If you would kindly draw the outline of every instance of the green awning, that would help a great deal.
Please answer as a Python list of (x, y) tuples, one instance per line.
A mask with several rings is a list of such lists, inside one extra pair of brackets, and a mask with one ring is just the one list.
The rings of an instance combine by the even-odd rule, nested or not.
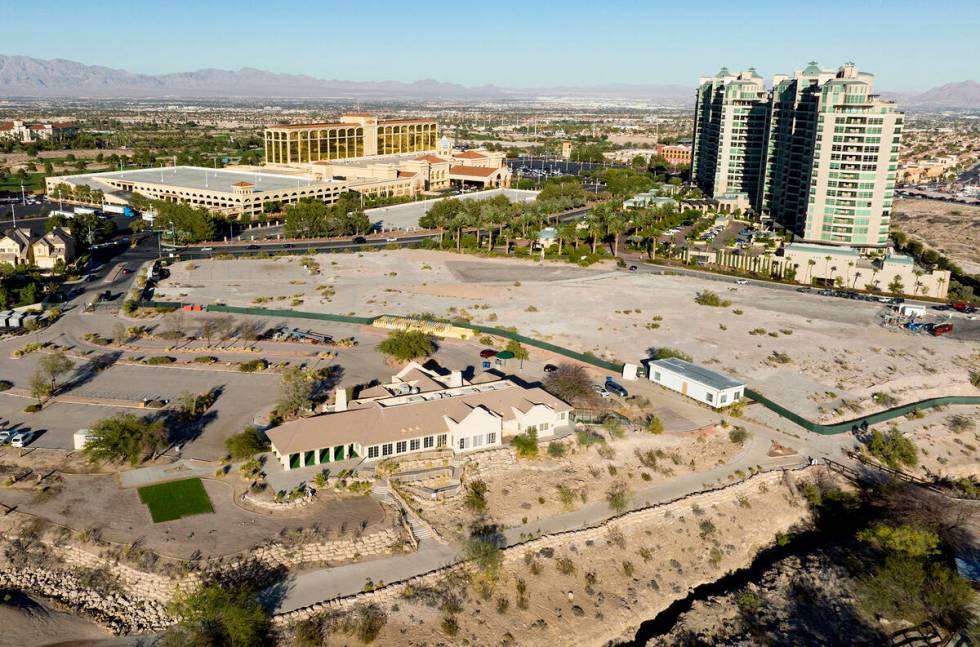
[(505, 350), (497, 353), (496, 358), (505, 360), (514, 358), (514, 353), (510, 351)]

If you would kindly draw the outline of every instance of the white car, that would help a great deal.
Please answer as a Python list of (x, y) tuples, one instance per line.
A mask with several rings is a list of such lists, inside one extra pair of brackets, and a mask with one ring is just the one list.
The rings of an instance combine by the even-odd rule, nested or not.
[(610, 398), (611, 394), (604, 386), (596, 384), (592, 386), (593, 391), (595, 391), (600, 397), (605, 398)]
[(738, 279), (734, 282), (739, 285), (744, 285), (748, 284), (748, 280), (744, 279)]
[(0, 431), (0, 446), (9, 442), (14, 432), (8, 431), (9, 430)]
[(396, 237), (390, 237), (385, 239), (385, 241), (388, 243), (394, 243), (398, 242), (399, 239)]
[(31, 431), (26, 431), (22, 432), (19, 432), (14, 435), (11, 440), (11, 446), (17, 448), (21, 448), (25, 447), (31, 443), (35, 437), (35, 433)]

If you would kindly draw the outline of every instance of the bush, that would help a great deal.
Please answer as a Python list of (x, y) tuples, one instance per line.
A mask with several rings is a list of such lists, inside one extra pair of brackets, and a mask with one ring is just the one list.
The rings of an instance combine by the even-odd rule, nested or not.
[(547, 451), (548, 455), (553, 458), (563, 458), (567, 453), (568, 448), (565, 443), (557, 441), (553, 441), (548, 444)]
[(241, 432), (226, 439), (225, 444), (226, 449), (231, 456), (233, 460), (244, 460), (249, 459), (258, 454), (267, 450), (267, 444), (257, 429), (250, 426)]
[(38, 403), (32, 403), (24, 408), (24, 413), (33, 413), (38, 412), (42, 409), (42, 405)]
[(218, 361), (218, 357), (207, 355), (209, 356), (201, 356), (195, 357), (192, 361), (195, 363), (209, 364), (213, 364)]
[(173, 363), (177, 360), (173, 357), (167, 356), (156, 356), (145, 359), (143, 363), (149, 365), (164, 365)]
[(464, 505), (473, 512), (479, 514), (483, 513), (487, 508), (486, 494), (488, 487), (484, 481), (480, 480), (474, 480), (467, 484), (466, 489), (466, 495), (464, 501)]
[(391, 332), (386, 340), (377, 345), (377, 350), (382, 353), (398, 360), (407, 362), (413, 359), (427, 357), (433, 353), (435, 349), (432, 341), (429, 336), (420, 331), (411, 330), (405, 331), (397, 330)]
[(255, 590), (243, 585), (225, 588), (217, 584), (204, 584), (191, 593), (178, 597), (172, 604), (170, 610), (174, 616), (180, 618), (180, 622), (167, 630), (160, 644), (164, 647), (183, 645), (227, 645), (235, 647), (260, 647), (267, 644), (271, 626), (268, 614), (261, 605)]
[(583, 366), (562, 363), (558, 366), (556, 370), (546, 376), (543, 382), (544, 389), (568, 403), (573, 403), (578, 400), (590, 400), (594, 398), (591, 379)]
[(651, 415), (647, 423), (646, 429), (649, 433), (654, 434), (660, 434), (664, 432), (664, 427), (662, 422), (656, 415)]
[(576, 568), (573, 561), (569, 558), (566, 557), (556, 558), (555, 563), (556, 567), (559, 572), (564, 575), (574, 575), (576, 571)]
[(535, 458), (538, 454), (538, 450), (537, 431), (532, 429), (516, 436), (511, 440), (511, 444), (515, 449), (516, 455), (520, 458)]
[(894, 469), (899, 469), (904, 466), (913, 468), (917, 463), (917, 449), (913, 442), (904, 436), (898, 429), (893, 427), (886, 435), (878, 430), (873, 430), (867, 445), (868, 452), (877, 459)]
[(13, 387), (13, 383), (7, 380), (0, 380), (0, 392), (8, 390)]
[(719, 295), (709, 290), (703, 290), (698, 292), (695, 298), (695, 302), (701, 305), (716, 307), (728, 307), (732, 303), (728, 300), (722, 299)]
[(268, 367), (268, 362), (264, 359), (256, 359), (248, 361), (241, 362), (238, 367), (239, 371), (249, 373), (264, 370)]
[(628, 506), (629, 497), (629, 493), (625, 483), (621, 482), (617, 482), (612, 485), (606, 493), (606, 500), (611, 510), (618, 514), (625, 512)]
[(750, 435), (748, 431), (742, 427), (736, 427), (729, 431), (729, 438), (732, 443), (740, 445), (744, 443), (748, 439)]
[(694, 361), (691, 356), (681, 351), (675, 349), (664, 347), (654, 349), (653, 358), (658, 360), (660, 359), (675, 358), (690, 362)]

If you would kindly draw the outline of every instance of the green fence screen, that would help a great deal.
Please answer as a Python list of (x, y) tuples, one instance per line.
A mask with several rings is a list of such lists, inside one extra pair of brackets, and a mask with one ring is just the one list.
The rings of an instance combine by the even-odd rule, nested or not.
[[(933, 398), (897, 407), (844, 422), (826, 425), (811, 421), (746, 387), (744, 395), (758, 402), (778, 415), (812, 432), (827, 435), (845, 433), (865, 422), (871, 425), (899, 417), (918, 410), (951, 404), (980, 405), (980, 396), (949, 396)], [(442, 319), (433, 319), (484, 334), (510, 339), (526, 345), (551, 352), (616, 373), (621, 373), (624, 365), (604, 360), (589, 353), (581, 353), (547, 342), (524, 336), (510, 330)], [(281, 309), (239, 307), (214, 304), (206, 306), (206, 311), (262, 316), (311, 319), (363, 325), (371, 325), (377, 317), (362, 317)], [(189, 303), (146, 301), (139, 304), (143, 307), (181, 308)], [(384, 316), (411, 319), (402, 315), (382, 315)]]

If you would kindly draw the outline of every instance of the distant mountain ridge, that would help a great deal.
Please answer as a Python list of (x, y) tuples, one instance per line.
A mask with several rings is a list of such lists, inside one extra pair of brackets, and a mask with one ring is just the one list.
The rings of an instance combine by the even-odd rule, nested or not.
[[(471, 87), (428, 79), (413, 82), (387, 81), (372, 82), (319, 79), (308, 75), (276, 73), (250, 68), (235, 70), (208, 69), (159, 75), (141, 74), (108, 67), (89, 65), (65, 59), (39, 59), (30, 57), (0, 55), (0, 97), (75, 98), (265, 98), (391, 100), (495, 100), (545, 98), (603, 99), (653, 102), (665, 105), (686, 106), (694, 104), (694, 88), (675, 84), (607, 84), (595, 86), (565, 86), (534, 88), (507, 88), (491, 85)], [(896, 99), (904, 107), (955, 108), (980, 108), (980, 83), (969, 80), (947, 84), (919, 93), (882, 93), (883, 97)]]
[(275, 73), (251, 68), (232, 70), (209, 69), (158, 75), (141, 74), (102, 66), (93, 66), (63, 59), (44, 60), (29, 57), (0, 55), (0, 97), (40, 97), (147, 98), (183, 97), (370, 99), (465, 100), (521, 99), (539, 96), (563, 96), (654, 100), (684, 106), (692, 101), (693, 88), (675, 85), (623, 85), (521, 89), (511, 89), (490, 85), (470, 87), (427, 79), (413, 82), (387, 81), (369, 82), (319, 79), (308, 75)]

